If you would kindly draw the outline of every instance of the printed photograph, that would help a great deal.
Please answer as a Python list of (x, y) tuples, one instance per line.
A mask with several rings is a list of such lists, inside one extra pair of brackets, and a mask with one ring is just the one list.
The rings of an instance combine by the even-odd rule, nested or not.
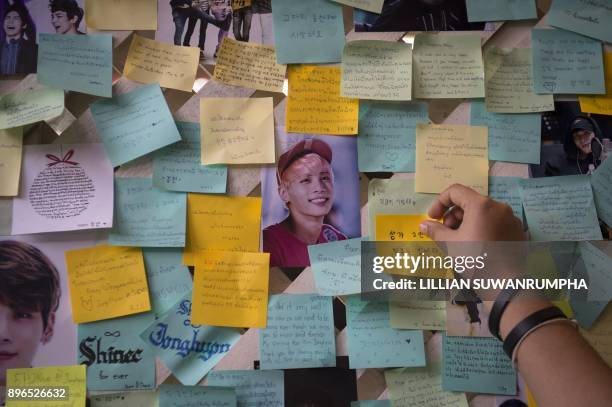
[(490, 337), (492, 336), (488, 328), (488, 313), (481, 300), (473, 290), (464, 290), (456, 294), (446, 305), (446, 335), (453, 336), (480, 337)]
[(270, 265), (280, 267), (305, 267), (310, 265), (307, 248), (308, 245), (343, 240), (360, 236), (359, 182), (357, 164), (356, 137), (309, 135), (285, 133), (283, 129), (277, 129), (277, 146), (280, 146), (280, 155), (277, 161), (277, 166), (265, 168), (262, 172), (262, 188), (263, 206), (262, 210), (263, 252), (270, 252)]
[(272, 29), (272, 13), (271, 0), (159, 0), (158, 9), (158, 29), (156, 33), (156, 40), (185, 46), (199, 47), (200, 51), (200, 58), (203, 63), (213, 64), (218, 50), (224, 38), (228, 36), (236, 40), (270, 45), (274, 45), (274, 37)]

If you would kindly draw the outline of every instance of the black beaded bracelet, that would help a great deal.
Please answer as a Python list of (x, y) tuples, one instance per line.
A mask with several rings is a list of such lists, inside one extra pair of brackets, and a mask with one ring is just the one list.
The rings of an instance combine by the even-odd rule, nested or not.
[(554, 319), (567, 318), (563, 312), (557, 306), (552, 306), (533, 313), (520, 322), (508, 335), (503, 344), (503, 348), (506, 353), (511, 359), (515, 348), (517, 344), (526, 333), (530, 331), (535, 327), (547, 321)]
[(488, 322), (488, 326), (490, 333), (501, 341), (502, 339), (499, 331), (501, 318), (505, 310), (511, 299), (519, 290), (513, 289), (503, 289), (498, 295), (493, 305), (489, 315)]

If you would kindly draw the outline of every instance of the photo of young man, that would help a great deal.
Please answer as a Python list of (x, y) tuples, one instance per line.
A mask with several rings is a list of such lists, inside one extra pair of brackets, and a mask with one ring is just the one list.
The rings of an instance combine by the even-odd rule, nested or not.
[[(183, 46), (190, 46), (191, 39), (198, 21), (200, 24), (199, 29), (198, 46), (200, 49), (200, 58), (204, 60), (206, 33), (208, 26), (208, 21), (205, 17), (199, 16), (191, 16), (188, 20), (188, 25), (183, 41)], [(209, 15), (210, 7), (210, 0), (196, 0), (192, 2), (192, 6), (203, 14)]]
[[(195, 2), (191, 0), (171, 0), (170, 4), (172, 12), (172, 17), (174, 24), (174, 44), (179, 45), (184, 44), (182, 41), (183, 34), (186, 22), (192, 18), (198, 20), (206, 21), (218, 27), (224, 26), (231, 22), (231, 15), (224, 15), (220, 17), (214, 12), (214, 7), (212, 9), (214, 17), (208, 14), (208, 4), (200, 2)], [(209, 0), (214, 5), (215, 0)]]
[(80, 31), (79, 27), (84, 15), (84, 11), (75, 0), (49, 0), (49, 9), (51, 13), (51, 22), (57, 34), (84, 35), (84, 32)]
[(233, 33), (236, 40), (245, 42), (249, 41), (251, 25), (252, 15), (251, 0), (232, 0), (233, 20)]
[(3, 15), (3, 24), (2, 41), (0, 49), (0, 74), (5, 75), (24, 74), (36, 72), (37, 62), (36, 28), (30, 15), (26, 7), (16, 3), (5, 8)]

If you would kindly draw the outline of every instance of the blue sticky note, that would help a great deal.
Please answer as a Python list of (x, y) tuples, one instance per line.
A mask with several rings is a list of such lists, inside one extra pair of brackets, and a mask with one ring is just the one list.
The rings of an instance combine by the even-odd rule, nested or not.
[(391, 401), (389, 400), (362, 400), (360, 401), (355, 401), (351, 402), (351, 407), (392, 407)]
[(159, 407), (190, 407), (194, 406), (225, 407), (235, 407), (237, 404), (236, 393), (234, 389), (208, 386), (186, 386), (175, 384), (163, 384), (159, 386)]
[(541, 29), (533, 28), (531, 33), (533, 61), (533, 82), (534, 92), (540, 94), (604, 94), (606, 91), (604, 79), (604, 68), (601, 42), (572, 32), (556, 29)]
[(510, 360), (503, 350), (502, 344), (497, 338), (481, 337), (455, 337), (444, 335), (443, 340), (443, 364), (442, 389), (446, 391), (455, 391), (507, 395), (515, 395), (517, 391), (517, 376)]
[(238, 406), (255, 406), (278, 407), (284, 407), (285, 396), (284, 395), (284, 372), (281, 370), (269, 370), (265, 371), (253, 370), (237, 371), (211, 371), (207, 377), (207, 384), (211, 386), (221, 386), (234, 388), (237, 396), (237, 402)]
[(612, 26), (610, 23), (612, 20), (612, 6), (609, 0), (595, 1), (573, 0), (554, 0), (547, 15), (546, 23), (552, 26), (575, 32), (607, 42), (612, 42)]
[(146, 329), (142, 332), (141, 337), (153, 350), (155, 354), (172, 372), (183, 385), (195, 385), (226, 355), (241, 336), (238, 330), (230, 328), (191, 325), (191, 291), (171, 308)]
[(332, 63), (341, 61), (345, 40), (342, 5), (328, 0), (272, 0), (273, 24), (277, 60), (278, 64), (303, 63)]
[(591, 183), (598, 215), (609, 227), (612, 227), (612, 188), (610, 187), (612, 184), (612, 157), (608, 157), (593, 173), (591, 176)]
[(489, 197), (493, 199), (510, 205), (515, 216), (522, 221), (523, 219), (523, 211), (521, 197), (519, 189), (519, 180), (522, 178), (514, 177), (507, 177), (489, 176)]
[(467, 13), (469, 22), (478, 22), (501, 21), (513, 20), (536, 19), (537, 17), (536, 0), (466, 0)]
[(182, 140), (159, 85), (155, 83), (140, 87), (128, 93), (116, 96), (114, 98), (98, 101), (90, 105), (91, 112), (102, 141), (113, 166), (118, 166), (178, 141)]
[(574, 175), (572, 176), (564, 176), (519, 180), (520, 193), (530, 235), (533, 241), (568, 241), (601, 240), (602, 236), (597, 217), (589, 175)]
[(115, 177), (114, 221), (112, 230), (109, 235), (109, 244), (117, 246), (161, 247), (185, 247), (187, 201), (185, 193), (165, 191), (153, 187), (151, 178), (121, 178)]
[(362, 238), (351, 239), (308, 246), (308, 252), (317, 290), (320, 295), (327, 296), (336, 296), (361, 293), (361, 244)]
[(100, 35), (68, 35), (39, 33), (37, 77), (39, 83), (52, 87), (105, 97), (112, 97), (112, 54), (113, 50), (112, 35), (108, 34)]
[(150, 296), (152, 309), (156, 315), (160, 315), (164, 313), (183, 297), (193, 289), (193, 282), (188, 268), (183, 265), (183, 249), (177, 248), (143, 248), (143, 255)]
[(87, 388), (91, 390), (119, 390), (154, 389), (156, 384), (155, 377), (155, 355), (147, 345), (139, 338), (140, 333), (154, 321), (154, 314), (149, 312), (131, 316), (78, 325), (78, 358), (77, 363), (87, 365)]
[(319, 296), (315, 294), (275, 295), (270, 297), (268, 306), (267, 327), (259, 330), (260, 350), (260, 366), (261, 370), (278, 369), (328, 367), (334, 367), (336, 363), (335, 332), (333, 316), (332, 298)]
[(157, 151), (154, 156), (153, 163), (153, 182), (156, 187), (173, 191), (204, 193), (225, 193), (227, 182), (227, 165), (201, 165), (200, 125), (197, 123), (177, 122), (176, 125), (183, 140)]
[(416, 127), (417, 123), (429, 123), (427, 103), (413, 102), (407, 103), (362, 101), (360, 105), (359, 130), (357, 142), (358, 146), (358, 161), (359, 171), (366, 172), (415, 172)]
[(471, 115), (470, 124), (474, 126), (483, 126), (488, 128), (488, 134), (489, 160), (524, 163), (540, 164), (541, 136), (541, 115), (537, 113), (517, 114), (504, 114), (487, 112), (484, 101), (476, 101), (471, 103)]
[(349, 367), (354, 368), (412, 367), (422, 366), (426, 365), (423, 336), (423, 332), (419, 330), (400, 330), (391, 328), (388, 301), (364, 301), (357, 295), (347, 298), (346, 310), (347, 316)]

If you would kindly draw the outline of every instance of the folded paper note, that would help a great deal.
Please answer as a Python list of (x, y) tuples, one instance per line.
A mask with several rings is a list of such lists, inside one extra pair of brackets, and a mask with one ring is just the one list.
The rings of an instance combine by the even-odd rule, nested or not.
[(21, 172), (23, 141), (23, 130), (20, 126), (19, 128), (0, 130), (0, 179), (4, 180), (0, 186), (0, 196), (14, 196), (18, 195)]
[(157, 0), (114, 0), (110, 6), (107, 0), (85, 0), (85, 15), (87, 26), (99, 30), (157, 30)]
[(64, 110), (64, 91), (60, 89), (43, 88), (38, 90), (7, 94), (0, 97), (0, 130), (10, 128), (18, 127), (37, 122), (51, 119), (61, 115)]

